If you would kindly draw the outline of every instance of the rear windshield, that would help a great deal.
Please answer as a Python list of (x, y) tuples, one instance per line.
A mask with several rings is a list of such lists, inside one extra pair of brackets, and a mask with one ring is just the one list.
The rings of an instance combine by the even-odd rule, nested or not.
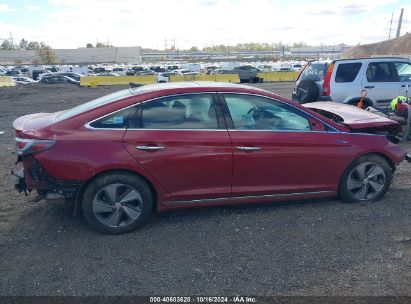
[(88, 102), (63, 112), (59, 115), (57, 116), (56, 121), (56, 122), (64, 120), (93, 109), (97, 107), (111, 103), (124, 98), (129, 97), (133, 95), (129, 89), (127, 89), (104, 96)]
[(302, 73), (300, 76), (300, 80), (309, 79), (315, 81), (320, 81), (324, 80), (325, 75), (329, 64), (328, 62), (311, 62)]

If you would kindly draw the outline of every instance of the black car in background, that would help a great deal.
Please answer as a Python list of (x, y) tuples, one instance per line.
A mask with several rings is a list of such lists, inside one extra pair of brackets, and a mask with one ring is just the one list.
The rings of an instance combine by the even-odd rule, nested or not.
[(65, 73), (60, 72), (56, 74), (59, 75), (66, 76), (73, 79), (77, 81), (80, 81), (80, 79), (83, 75), (77, 73), (69, 72), (65, 72)]
[(67, 76), (61, 75), (48, 75), (50, 76), (45, 76), (41, 78), (40, 82), (47, 84), (51, 84), (66, 83), (75, 84), (79, 85), (80, 83), (80, 82), (74, 79)]
[(14, 76), (18, 77), (19, 76), (23, 76), (22, 72), (19, 70), (9, 70), (11, 71), (7, 71), (6, 76)]

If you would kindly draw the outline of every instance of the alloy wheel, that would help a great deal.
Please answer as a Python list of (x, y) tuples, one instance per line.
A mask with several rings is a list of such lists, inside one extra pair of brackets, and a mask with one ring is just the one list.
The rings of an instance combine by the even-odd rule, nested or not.
[(358, 165), (352, 169), (347, 180), (347, 188), (351, 196), (358, 200), (368, 200), (372, 199), (378, 195), (383, 190), (387, 180), (385, 172), (383, 167), (376, 163), (372, 162), (365, 162)]
[(120, 183), (108, 185), (99, 190), (94, 196), (92, 206), (96, 219), (105, 226), (114, 227), (122, 227), (127, 226), (136, 221), (141, 215), (143, 204), (142, 198), (139, 192), (133, 187), (129, 185)]

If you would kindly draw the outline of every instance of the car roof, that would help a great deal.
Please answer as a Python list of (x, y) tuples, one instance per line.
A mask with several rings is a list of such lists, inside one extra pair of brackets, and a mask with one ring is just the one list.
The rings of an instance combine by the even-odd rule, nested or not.
[(355, 58), (337, 59), (336, 59), (332, 62), (350, 61), (375, 61), (386, 60), (390, 61), (395, 60), (403, 60), (410, 61), (410, 58), (395, 56), (382, 56), (380, 57), (373, 57)]
[(196, 81), (190, 82), (178, 82), (162, 83), (150, 84), (130, 89), (130, 92), (134, 95), (157, 91), (156, 92), (168, 90), (187, 89), (191, 88), (196, 90), (201, 89), (207, 90), (208, 89), (224, 89), (243, 90), (258, 91), (267, 93), (268, 91), (261, 89), (245, 85), (229, 83), (218, 82)]

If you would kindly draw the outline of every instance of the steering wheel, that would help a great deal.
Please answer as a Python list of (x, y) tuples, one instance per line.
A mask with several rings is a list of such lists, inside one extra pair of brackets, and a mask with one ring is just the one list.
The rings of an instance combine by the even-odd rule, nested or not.
[(257, 107), (253, 107), (247, 112), (247, 116), (252, 116), (255, 122), (255, 128), (258, 129), (272, 129), (281, 124), (282, 119), (278, 116), (272, 113), (269, 109)]

